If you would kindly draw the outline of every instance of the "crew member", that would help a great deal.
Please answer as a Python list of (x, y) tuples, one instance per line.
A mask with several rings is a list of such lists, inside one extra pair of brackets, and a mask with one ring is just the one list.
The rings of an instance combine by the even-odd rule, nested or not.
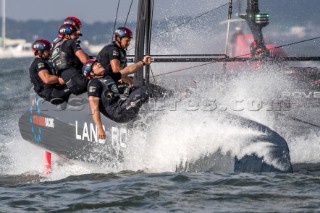
[(98, 129), (99, 140), (105, 138), (105, 133), (102, 127), (100, 112), (107, 117), (117, 122), (126, 122), (136, 117), (139, 111), (141, 104), (147, 101), (149, 97), (146, 86), (135, 88), (127, 98), (121, 98), (119, 92), (117, 84), (115, 82), (135, 72), (144, 65), (151, 63), (151, 56), (145, 56), (143, 60), (139, 62), (130, 65), (116, 73), (111, 78), (109, 75), (105, 75), (106, 70), (101, 63), (93, 59), (88, 60), (86, 64), (83, 67), (83, 75), (90, 79), (88, 85), (88, 91), (89, 103), (92, 113), (93, 119)]
[(67, 86), (72, 94), (78, 95), (86, 91), (87, 83), (87, 79), (83, 76), (81, 71), (84, 63), (89, 59), (88, 55), (84, 52), (80, 46), (80, 41), (78, 40), (80, 32), (74, 25), (68, 24), (62, 24), (59, 29), (59, 34), (63, 35), (62, 40), (55, 44), (52, 51), (51, 61), (57, 75), (62, 77), (65, 82)]
[[(106, 74), (111, 76), (112, 77), (111, 73), (116, 73), (123, 69), (127, 66), (126, 51), (128, 47), (133, 36), (132, 32), (129, 28), (125, 27), (120, 27), (115, 30), (114, 35), (114, 41), (111, 43), (107, 45), (98, 53), (97, 58), (97, 59), (106, 70)], [(122, 78), (122, 81), (129, 84), (130, 86), (132, 83), (132, 79), (127, 76), (126, 76)]]
[(47, 101), (49, 101), (54, 104), (59, 104), (67, 100), (70, 94), (69, 90), (66, 86), (64, 80), (50, 72), (50, 68), (46, 60), (48, 60), (50, 56), (50, 52), (52, 45), (48, 40), (44, 39), (37, 39), (32, 45), (32, 50), (34, 53), (35, 57), (33, 61), (30, 66), (29, 70), (31, 82), (36, 93)]
[[(64, 19), (63, 24), (69, 24), (74, 25), (80, 32), (82, 25), (81, 20), (74, 16), (69, 16)], [(57, 38), (53, 41), (53, 45), (57, 43), (62, 40), (63, 36), (64, 35), (59, 33)], [(83, 34), (79, 34), (80, 36)]]

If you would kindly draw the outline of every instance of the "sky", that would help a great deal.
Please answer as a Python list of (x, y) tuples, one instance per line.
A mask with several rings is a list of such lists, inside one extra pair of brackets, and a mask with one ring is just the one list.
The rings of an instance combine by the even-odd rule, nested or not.
[[(33, 19), (49, 21), (50, 20), (61, 20), (70, 15), (76, 16), (86, 23), (93, 23), (97, 21), (103, 22), (114, 21), (119, 0), (6, 0), (6, 16), (9, 18), (20, 21)], [(229, 0), (155, 0), (155, 7), (157, 11), (154, 16), (155, 19), (162, 19), (174, 16), (180, 16), (187, 15), (192, 16), (197, 15), (229, 2)], [(129, 8), (131, 0), (120, 0), (119, 14), (118, 16), (119, 20), (125, 21)], [(129, 17), (129, 21), (136, 21), (138, 0), (133, 0), (132, 10)], [(320, 0), (306, 0), (312, 4), (314, 4)], [(2, 0), (0, 0), (0, 15), (2, 16)], [(265, 2), (269, 2), (271, 0), (260, 0), (260, 6)], [(294, 2), (304, 2), (305, 0), (295, 0)], [(245, 6), (246, 0), (241, 0)], [(288, 1), (281, 0), (281, 2), (287, 2)], [(303, 6), (303, 4), (299, 4), (299, 7)], [(287, 8), (283, 8), (284, 13)], [(274, 3), (278, 1), (273, 0)], [(234, 8), (235, 11), (238, 8)]]
[[(75, 16), (88, 23), (92, 23), (96, 21), (104, 22), (114, 20), (115, 17), (118, 0), (50, 0), (6, 0), (6, 17), (16, 20), (22, 20), (38, 19), (47, 21), (50, 20), (61, 20), (70, 15)], [(119, 15), (126, 17), (131, 1), (132, 0), (120, 0)], [(132, 8), (132, 13), (130, 17), (136, 16), (136, 9)], [(2, 15), (2, 10), (3, 6), (1, 2), (1, 17)], [(137, 4), (132, 5), (136, 7)], [(137, 2), (136, 0), (133, 2)]]
[[(49, 21), (47, 20), (61, 20), (70, 15), (76, 16), (86, 23), (93, 23), (97, 21), (103, 22), (114, 21), (118, 2), (118, 0), (6, 0), (6, 17), (11, 19), (23, 21), (33, 19)], [(193, 9), (192, 4), (197, 3), (197, 8), (203, 11), (207, 9), (211, 9), (215, 7), (228, 2), (228, 0), (155, 0), (155, 5), (158, 9), (159, 13), (155, 14), (155, 19), (159, 19), (177, 15), (195, 15), (200, 12)], [(119, 14), (118, 16), (119, 20), (125, 20), (130, 6), (131, 0), (120, 0)], [(133, 0), (132, 10), (130, 11), (129, 21), (136, 21), (138, 0)], [(0, 14), (2, 17), (2, 0), (1, 1), (1, 9)]]

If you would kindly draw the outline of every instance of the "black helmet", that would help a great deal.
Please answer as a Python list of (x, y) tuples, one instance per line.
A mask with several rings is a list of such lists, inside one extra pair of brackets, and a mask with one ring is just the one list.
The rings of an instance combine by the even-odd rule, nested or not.
[(116, 38), (116, 36), (121, 37), (119, 38), (127, 37), (131, 39), (132, 39), (133, 35), (132, 31), (129, 28), (125, 27), (120, 27), (116, 29), (114, 34), (114, 38)]
[(44, 52), (42, 51), (46, 50), (50, 50), (52, 46), (50, 42), (48, 40), (41, 38), (36, 40), (35, 40), (33, 44), (32, 45), (32, 50), (35, 54), (38, 51)]
[(58, 34), (63, 35), (70, 35), (78, 31), (78, 29), (76, 28), (77, 27), (71, 24), (64, 24), (60, 26), (59, 29)]
[(83, 66), (82, 70), (83, 76), (87, 77), (85, 78), (90, 78), (90, 72), (93, 71), (92, 68), (94, 63), (98, 62), (98, 60), (94, 59), (89, 59)]

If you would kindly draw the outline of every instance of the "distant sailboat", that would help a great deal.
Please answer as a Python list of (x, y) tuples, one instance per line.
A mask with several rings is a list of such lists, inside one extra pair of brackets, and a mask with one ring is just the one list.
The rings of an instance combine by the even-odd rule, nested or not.
[(0, 58), (13, 58), (28, 57), (32, 57), (33, 55), (32, 51), (31, 50), (31, 43), (27, 43), (26, 40), (22, 39), (10, 39), (6, 38), (6, 0), (2, 0), (2, 20), (1, 37)]

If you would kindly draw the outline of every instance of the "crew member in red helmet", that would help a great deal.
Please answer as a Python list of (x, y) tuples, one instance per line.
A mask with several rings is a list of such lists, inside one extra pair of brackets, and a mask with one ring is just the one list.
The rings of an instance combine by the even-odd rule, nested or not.
[(30, 66), (29, 70), (31, 83), (33, 84), (33, 88), (38, 95), (43, 98), (47, 101), (49, 101), (54, 104), (58, 104), (63, 102), (67, 100), (70, 94), (69, 88), (68, 90), (63, 79), (53, 74), (47, 62), (50, 56), (50, 51), (52, 47), (51, 43), (45, 39), (37, 39), (32, 45), (32, 50), (34, 53), (35, 57), (33, 61)]
[(87, 83), (87, 79), (82, 75), (82, 67), (85, 62), (90, 58), (81, 48), (79, 39), (80, 33), (79, 29), (75, 26), (71, 24), (62, 24), (59, 29), (59, 34), (63, 35), (62, 39), (58, 43), (54, 44), (52, 52), (51, 60), (54, 70), (55, 68), (56, 75), (61, 76), (70, 90), (70, 92), (76, 95), (86, 92)]
[[(74, 26), (80, 31), (82, 26), (81, 20), (74, 16), (69, 16), (64, 19), (63, 24), (70, 24)], [(58, 36), (55, 40), (54, 38), (53, 45), (54, 45), (60, 41), (62, 40), (63, 34), (58, 33)], [(80, 34), (79, 32), (79, 36), (82, 36), (81, 32)]]
[[(127, 65), (126, 51), (128, 47), (133, 36), (132, 32), (129, 28), (125, 27), (120, 27), (115, 30), (114, 35), (114, 41), (107, 45), (98, 53), (97, 58), (97, 59), (101, 65), (106, 69), (105, 74), (111, 76), (111, 77), (116, 73), (120, 72), (120, 70), (124, 69)], [(131, 85), (132, 84), (132, 80), (126, 76), (121, 79), (121, 80)]]

